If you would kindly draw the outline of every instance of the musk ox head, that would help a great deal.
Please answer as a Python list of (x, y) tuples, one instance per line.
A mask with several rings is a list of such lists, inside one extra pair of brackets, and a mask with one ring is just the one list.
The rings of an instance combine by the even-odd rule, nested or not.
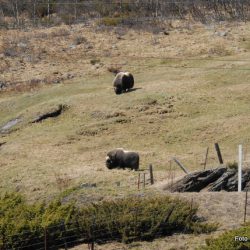
[(116, 76), (113, 82), (113, 84), (114, 90), (116, 94), (120, 94), (127, 91), (132, 88), (133, 88), (134, 84), (134, 78), (132, 74), (128, 72), (119, 72)]
[(117, 167), (119, 165), (117, 161), (117, 158), (120, 158), (116, 155), (122, 152), (122, 149), (116, 149), (114, 150), (113, 150), (109, 152), (108, 153), (106, 157), (106, 164), (107, 168), (111, 169)]
[(122, 94), (123, 91), (122, 86), (118, 85), (114, 87), (114, 90), (117, 95)]
[(112, 159), (112, 157), (111, 159), (108, 155), (106, 158), (106, 167), (109, 169), (111, 169), (115, 167), (114, 161)]

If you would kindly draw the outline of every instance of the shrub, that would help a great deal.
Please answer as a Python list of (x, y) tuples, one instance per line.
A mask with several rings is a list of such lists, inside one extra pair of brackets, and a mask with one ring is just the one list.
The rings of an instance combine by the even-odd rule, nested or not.
[(100, 24), (102, 24), (106, 26), (116, 26), (120, 24), (121, 24), (122, 20), (121, 18), (120, 18), (104, 17), (100, 22)]
[(0, 249), (5, 248), (14, 248), (21, 247), (25, 245), (35, 244), (42, 240), (42, 227), (38, 224), (41, 220), (44, 207), (42, 205), (28, 206), (25, 202), (23, 198), (18, 194), (6, 194), (0, 201)]
[(238, 169), (238, 164), (235, 160), (234, 162), (228, 162), (226, 166), (228, 167), (226, 168), (233, 169)]
[[(239, 250), (250, 249), (250, 243), (249, 239), (250, 231), (250, 225), (249, 223), (244, 226), (238, 229), (226, 232), (217, 238), (215, 239), (210, 239), (206, 240), (206, 242), (207, 246), (202, 248), (202, 249), (207, 250)], [(243, 236), (248, 237), (248, 241), (237, 241), (235, 240), (235, 236)]]
[(84, 43), (88, 42), (86, 41), (88, 40), (84, 37), (80, 35), (77, 35), (74, 39), (74, 44), (77, 45)]
[(117, 73), (121, 72), (121, 67), (119, 66), (110, 66), (106, 69), (111, 73), (112, 73), (116, 75)]
[(94, 240), (97, 242), (104, 242), (108, 240), (120, 240), (124, 242), (130, 242), (134, 240), (150, 240), (163, 235), (170, 235), (175, 232), (191, 232), (193, 231), (197, 233), (208, 232), (215, 228), (205, 224), (202, 225), (194, 219), (198, 207), (192, 206), (186, 202), (164, 196), (162, 197), (149, 198), (136, 197), (120, 199), (91, 204), (87, 204), (79, 208), (73, 203), (62, 204), (60, 200), (56, 199), (47, 205), (45, 203), (35, 204), (27, 204), (24, 198), (19, 194), (12, 193), (0, 198), (0, 249), (6, 249), (20, 248), (31, 249), (43, 247), (45, 234), (46, 231), (48, 245), (54, 249), (58, 249), (59, 245), (81, 239), (82, 242), (90, 242)]
[(57, 37), (66, 37), (70, 35), (70, 32), (68, 28), (63, 27), (58, 29), (57, 29), (50, 34), (51, 39), (52, 38)]
[(100, 59), (91, 59), (90, 62), (93, 66), (94, 65), (98, 63), (100, 63)]

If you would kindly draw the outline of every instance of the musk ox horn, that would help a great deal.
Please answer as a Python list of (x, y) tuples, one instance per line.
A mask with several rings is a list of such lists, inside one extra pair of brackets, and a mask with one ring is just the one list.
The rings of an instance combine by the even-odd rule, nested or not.
[(127, 91), (132, 88), (134, 87), (134, 79), (133, 75), (129, 72), (119, 72), (115, 77), (113, 84), (114, 90), (116, 94), (120, 94)]

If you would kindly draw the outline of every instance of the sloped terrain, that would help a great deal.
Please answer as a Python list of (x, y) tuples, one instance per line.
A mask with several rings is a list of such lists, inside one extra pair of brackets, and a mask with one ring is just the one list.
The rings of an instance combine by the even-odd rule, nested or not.
[[(0, 125), (0, 194), (10, 191), (17, 191), (25, 194), (30, 202), (48, 200), (60, 193), (65, 202), (74, 198), (80, 203), (84, 203), (137, 194), (138, 172), (126, 170), (108, 170), (105, 166), (105, 154), (114, 148), (121, 147), (139, 152), (141, 159), (140, 173), (145, 172), (148, 180), (148, 165), (152, 162), (154, 169), (155, 185), (150, 188), (147, 181), (145, 190), (141, 189), (138, 194), (158, 192), (157, 188), (161, 183), (182, 176), (182, 172), (170, 161), (174, 155), (191, 171), (202, 170), (207, 147), (210, 147), (207, 165), (208, 169), (218, 165), (216, 153), (212, 148), (215, 142), (219, 142), (225, 163), (237, 160), (237, 145), (243, 141), (245, 150), (249, 148), (250, 130), (249, 92), (250, 68), (249, 23), (225, 23), (205, 25), (195, 23), (175, 22), (172, 27), (166, 26), (169, 34), (115, 28), (106, 30), (78, 25), (57, 27), (42, 30), (16, 31), (1, 31)], [(242, 208), (244, 196), (233, 193), (216, 193), (202, 192), (198, 194), (178, 193), (170, 194), (185, 198), (192, 199), (200, 205), (200, 213), (208, 220), (221, 222), (223, 229), (239, 226), (242, 220), (242, 213), (237, 213), (238, 207)], [(117, 68), (134, 73), (136, 90), (119, 96), (115, 95), (112, 87), (113, 73)], [(199, 237), (182, 235), (150, 243), (141, 243), (141, 249), (161, 249), (168, 244), (172, 247), (178, 240), (182, 248), (193, 248), (192, 238), (203, 244), (206, 236)], [(72, 44), (80, 33), (84, 38), (80, 44)], [(8, 54), (11, 44), (16, 50), (16, 56)], [(249, 160), (249, 151), (245, 151), (245, 160)], [(226, 35), (222, 36), (220, 32), (227, 30)]]

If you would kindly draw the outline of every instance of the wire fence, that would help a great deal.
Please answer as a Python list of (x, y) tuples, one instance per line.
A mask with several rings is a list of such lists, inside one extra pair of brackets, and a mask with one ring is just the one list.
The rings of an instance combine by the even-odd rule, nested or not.
[[(122, 243), (123, 231), (112, 233), (103, 228), (101, 228), (97, 225), (107, 225), (107, 220), (98, 221), (92, 216), (92, 228), (87, 233), (79, 224), (79, 223), (67, 221), (68, 222), (63, 221), (56, 225), (40, 228), (41, 232), (39, 237), (32, 237), (32, 242), (27, 244), (31, 239), (23, 240), (23, 239), (15, 241), (18, 250), (23, 250), (34, 249), (38, 250), (43, 249), (47, 250), (50, 249), (65, 249), (82, 244), (88, 245), (88, 249), (98, 249), (98, 244), (106, 244), (114, 242), (118, 243)], [(160, 222), (155, 224), (152, 228), (149, 235), (145, 235), (140, 231), (139, 223), (137, 226), (137, 218), (141, 215), (140, 211), (136, 210), (129, 212), (129, 216), (132, 216), (134, 221), (132, 228), (128, 228), (132, 232), (130, 236), (126, 237), (126, 243), (137, 241), (151, 240), (165, 236), (169, 236), (169, 232), (166, 232), (163, 225), (167, 221), (171, 214), (171, 210), (164, 214), (158, 212), (151, 216), (161, 217)], [(249, 215), (249, 209), (250, 207), (248, 195), (246, 191), (246, 199), (244, 205), (244, 222), (246, 222)], [(4, 235), (4, 240), (11, 236), (13, 240), (19, 238), (23, 233), (12, 235)], [(117, 226), (115, 218), (113, 221), (109, 221), (111, 227)], [(182, 234), (188, 233), (190, 229), (187, 227), (182, 230)], [(193, 198), (189, 202), (191, 211), (193, 207)], [(119, 249), (119, 246), (113, 246), (112, 250)], [(9, 250), (14, 248), (12, 248), (5, 247), (0, 249)], [(124, 232), (126, 232), (126, 227), (124, 224)], [(221, 229), (217, 229), (217, 231), (224, 231)], [(27, 237), (30, 232), (27, 231)]]
[[(183, 0), (179, 1), (161, 0), (153, 1), (141, 0), (127, 1), (129, 0), (109, 1), (80, 1), (76, 0), (71, 2), (69, 1), (55, 1), (49, 0), (47, 1), (17, 1), (2, 3), (3, 6), (0, 10), (0, 16), (2, 19), (6, 16), (10, 16), (14, 19), (11, 25), (3, 20), (0, 23), (0, 26), (12, 28), (18, 28), (33, 25), (55, 25), (61, 22), (69, 24), (84, 22), (93, 18), (112, 17), (113, 19), (118, 12), (119, 23), (135, 24), (139, 22), (138, 18), (145, 16), (150, 17), (150, 21), (167, 19), (180, 18), (192, 17), (201, 20), (205, 22), (212, 19), (216, 20), (235, 19), (245, 21), (249, 19), (249, 1), (245, 0), (216, 1), (194, 0)], [(29, 20), (22, 17), (22, 10), (29, 14)]]
[[(137, 224), (137, 218), (145, 214), (136, 209), (132, 210), (126, 214), (122, 213), (116, 216), (120, 217), (125, 216), (130, 217), (130, 228), (126, 228), (126, 224), (122, 225), (123, 229), (111, 231), (107, 233), (107, 228), (101, 228), (101, 225), (106, 225), (112, 228), (119, 227), (117, 219), (109, 220), (96, 220), (95, 216), (88, 219), (91, 225), (87, 231), (81, 225), (81, 219), (78, 221), (63, 221), (56, 225), (43, 227), (39, 228), (39, 236), (35, 237), (29, 238), (30, 231), (26, 231), (17, 234), (5, 235), (0, 235), (0, 240), (2, 236), (3, 249), (14, 249), (12, 248), (8, 248), (8, 239), (12, 238), (12, 242), (15, 242), (15, 249), (23, 250), (32, 249), (66, 249), (71, 246), (79, 244), (87, 244), (92, 245), (91, 249), (95, 249), (94, 244), (104, 244), (117, 241), (117, 242), (121, 242), (123, 237), (124, 232), (126, 235), (126, 230), (131, 230), (131, 234), (126, 237), (126, 242), (138, 241), (153, 237), (153, 238), (157, 238), (167, 234), (167, 233), (161, 225), (164, 225), (174, 210), (174, 206), (170, 210), (165, 213), (160, 212), (151, 214), (161, 222), (153, 224), (149, 235), (143, 234), (139, 229), (142, 224)], [(190, 204), (190, 209), (193, 210), (193, 202), (191, 199)], [(187, 233), (189, 229), (188, 227), (183, 229), (183, 233)], [(27, 239), (23, 239), (24, 232), (27, 234)]]

